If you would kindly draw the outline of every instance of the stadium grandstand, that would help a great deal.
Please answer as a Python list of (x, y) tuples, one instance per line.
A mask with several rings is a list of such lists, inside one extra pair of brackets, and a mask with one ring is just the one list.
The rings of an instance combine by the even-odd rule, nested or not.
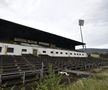
[(23, 25), (17, 24), (13, 22), (1, 19), (0, 20), (0, 84), (12, 84), (25, 83), (31, 81), (39, 80), (39, 79), (44, 77), (44, 75), (48, 73), (48, 67), (50, 63), (55, 71), (56, 72), (60, 72), (66, 69), (71, 70), (86, 70), (92, 68), (96, 68), (96, 67), (108, 65), (108, 61), (107, 60), (103, 60), (91, 58), (88, 57), (87, 53), (83, 52), (78, 52), (80, 51), (75, 50), (75, 46), (82, 45), (86, 44), (60, 36), (46, 32), (36, 29), (29, 27)]

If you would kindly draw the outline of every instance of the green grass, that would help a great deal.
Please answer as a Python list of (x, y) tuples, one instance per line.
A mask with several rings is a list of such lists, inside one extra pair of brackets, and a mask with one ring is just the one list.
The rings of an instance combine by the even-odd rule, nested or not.
[(105, 71), (104, 71), (100, 73), (98, 73), (91, 77), (86, 79), (83, 79), (79, 80), (73, 84), (71, 84), (61, 89), (64, 90), (108, 90), (108, 70), (107, 70)]
[[(100, 72), (101, 73), (96, 73), (92, 76), (88, 78), (82, 79), (80, 79), (77, 81), (68, 85), (60, 85), (60, 81), (62, 77), (57, 74), (53, 73), (55, 72), (53, 71), (51, 65), (49, 68), (49, 74), (50, 75), (46, 76), (46, 78), (38, 83), (36, 82), (31, 83), (23, 85), (23, 84), (18, 87), (22, 89), (20, 90), (25, 90), (25, 86), (26, 88), (27, 86), (32, 88), (32, 90), (108, 90), (108, 69)], [(0, 90), (2, 90), (1, 87)], [(5, 90), (4, 88), (3, 90)], [(7, 88), (6, 90), (8, 90)]]

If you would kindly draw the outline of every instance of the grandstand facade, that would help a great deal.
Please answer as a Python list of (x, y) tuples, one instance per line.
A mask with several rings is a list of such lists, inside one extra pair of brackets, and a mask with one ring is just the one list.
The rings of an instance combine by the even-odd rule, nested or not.
[(60, 36), (56, 35), (46, 32), (36, 29), (31, 28), (26, 26), (20, 25), (6, 20), (0, 19), (0, 85), (13, 84), (23, 83), (23, 84), (30, 81), (34, 81), (39, 80), (39, 79), (44, 77), (45, 74), (48, 74), (48, 67), (50, 63), (52, 65), (54, 70), (57, 73), (66, 70), (82, 70), (86, 69), (95, 68), (99, 66), (108, 65), (108, 61), (104, 60), (101, 60), (101, 61), (98, 59), (88, 58), (88, 57), (87, 53), (83, 52), (80, 52), (75, 50), (75, 46), (79, 45), (83, 45), (85, 44), (74, 40), (73, 40)]

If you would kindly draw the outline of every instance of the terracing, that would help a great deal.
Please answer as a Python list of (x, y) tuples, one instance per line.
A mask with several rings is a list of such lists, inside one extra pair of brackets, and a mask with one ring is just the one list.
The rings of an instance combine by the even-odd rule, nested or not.
[(43, 78), (48, 72), (48, 68), (50, 63), (52, 65), (54, 70), (56, 71), (54, 72), (59, 72), (65, 70), (65, 69), (70, 70), (88, 70), (102, 66), (104, 66), (108, 65), (108, 61), (106, 60), (91, 58), (80, 58), (64, 57), (56, 57), (42, 56), (36, 57), (38, 56), (29, 55), (15, 56), (1, 55), (0, 58), (0, 83), (3, 84), (12, 84), (25, 83), (30, 81), (34, 81), (37, 80), (37, 81), (41, 78)]

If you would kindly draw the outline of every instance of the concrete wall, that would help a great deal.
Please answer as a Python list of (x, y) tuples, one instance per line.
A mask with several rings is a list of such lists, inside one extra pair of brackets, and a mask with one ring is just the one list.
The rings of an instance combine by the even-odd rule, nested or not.
[[(78, 52), (74, 51), (66, 50), (57, 49), (47, 48), (35, 46), (30, 46), (18, 45), (12, 44), (0, 43), (0, 47), (2, 47), (2, 49), (0, 53), (0, 55), (16, 55), (29, 54), (33, 54), (33, 51), (34, 49), (37, 50), (37, 55), (46, 55), (56, 57), (87, 57), (87, 54), (82, 52)], [(14, 52), (7, 52), (7, 48), (13, 48), (14, 50)], [(22, 49), (26, 49), (26, 51), (22, 51)]]
[[(0, 47), (2, 47), (2, 51), (1, 49), (0, 55), (17, 55), (28, 54), (32, 54), (33, 52), (32, 47), (26, 46), (16, 45), (12, 44), (0, 43)], [(7, 48), (14, 48), (14, 52), (7, 52)], [(22, 49), (27, 49), (27, 52), (22, 52)]]

